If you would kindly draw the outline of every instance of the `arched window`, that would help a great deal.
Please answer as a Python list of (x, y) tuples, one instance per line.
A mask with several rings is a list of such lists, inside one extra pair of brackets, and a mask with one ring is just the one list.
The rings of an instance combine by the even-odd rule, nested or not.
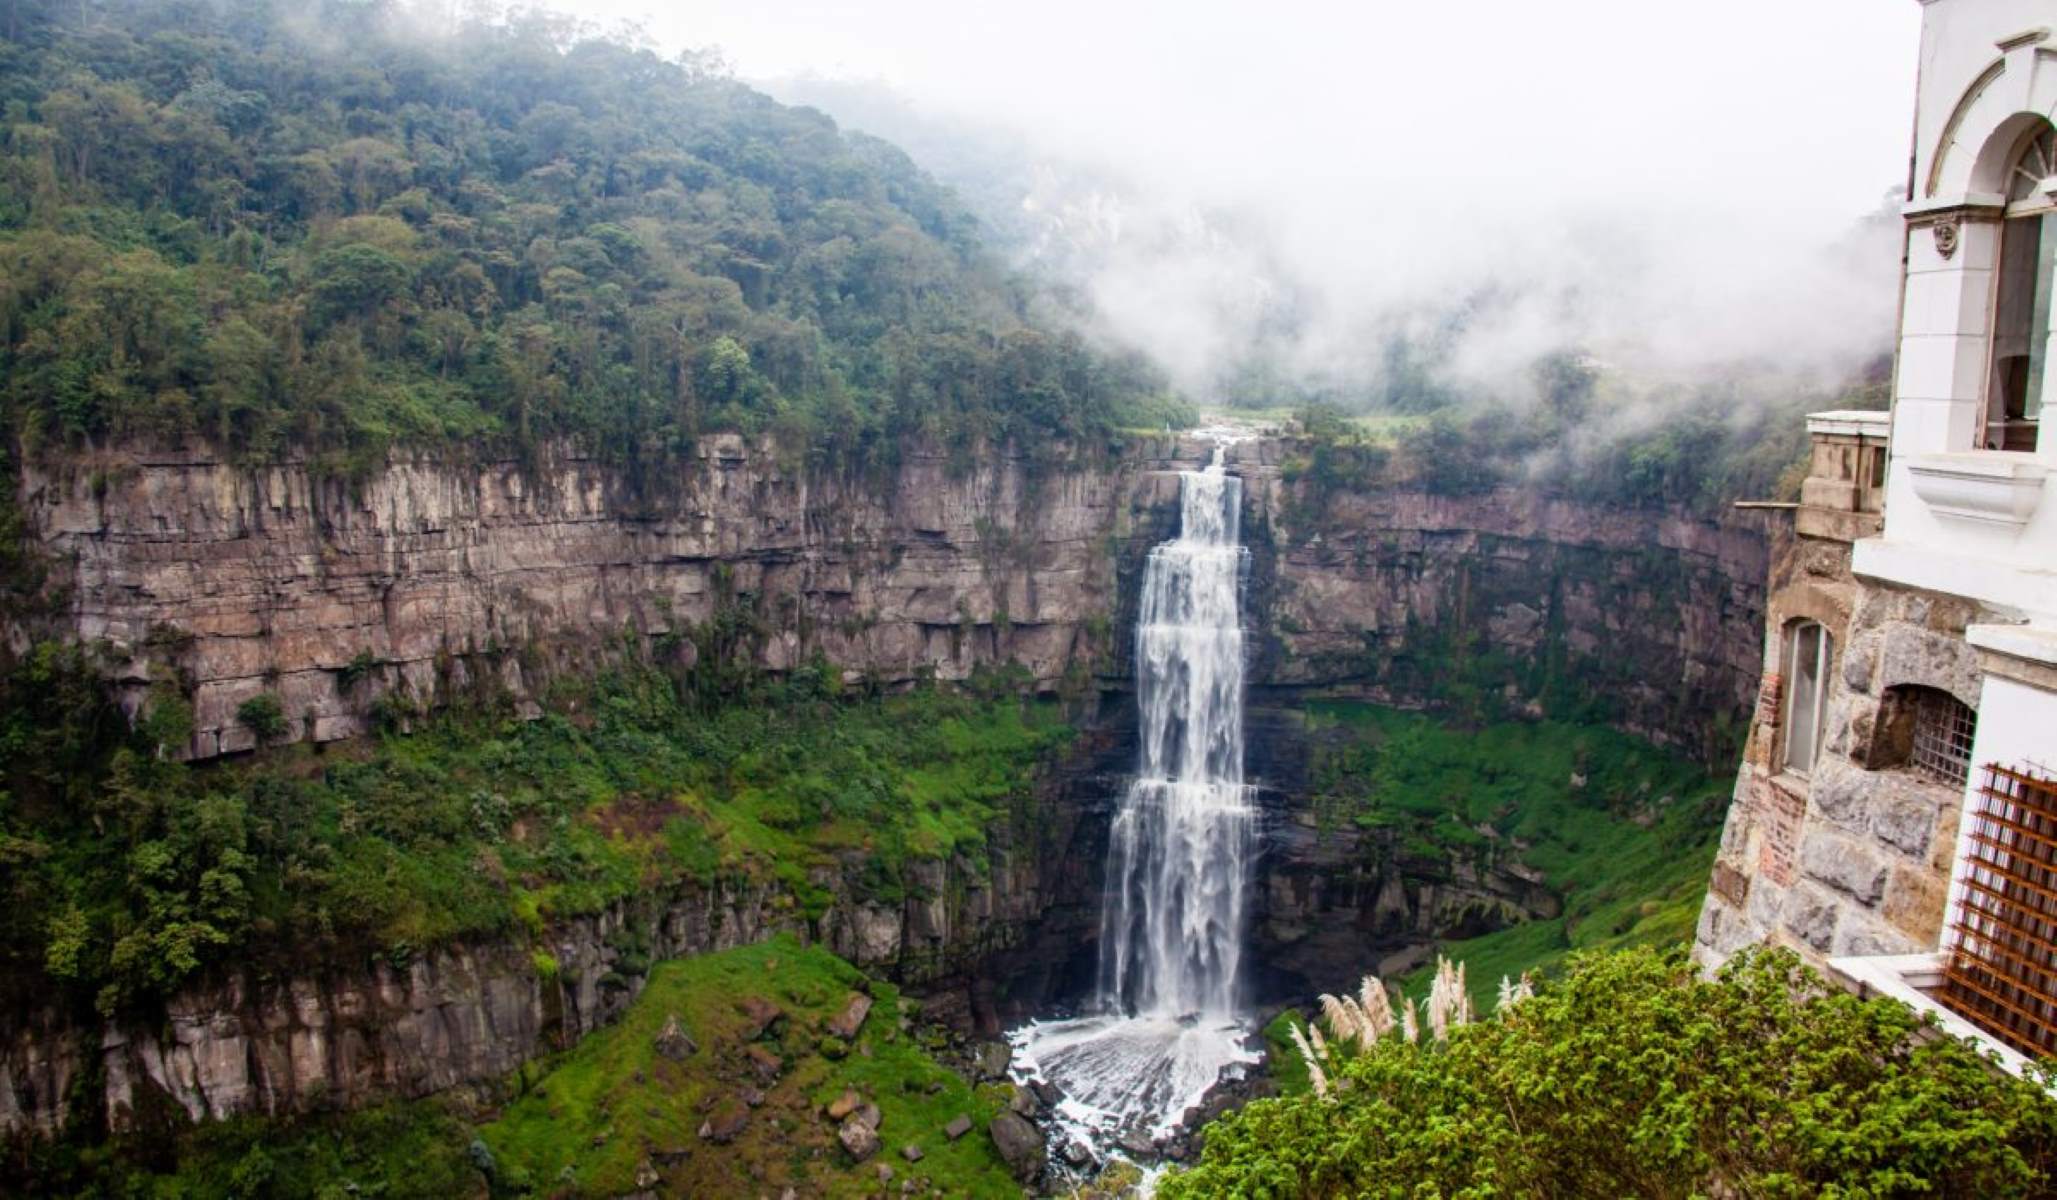
[(1782, 763), (1786, 770), (1803, 776), (1810, 772), (1818, 754), (1826, 715), (1827, 682), (1833, 654), (1832, 637), (1818, 622), (1802, 621), (1789, 626), (1783, 653), (1786, 690)]
[(1961, 790), (1968, 777), (1977, 718), (1975, 711), (1945, 690), (1917, 685), (1898, 685), (1885, 690), (1875, 731), (1870, 766), (1876, 768), (1909, 767), (1935, 781)]
[(1995, 286), (1993, 333), (1987, 391), (1987, 423), (1982, 444), (1986, 449), (2033, 450), (2036, 445), (2051, 339), (2052, 258), (2057, 255), (2057, 152), (2057, 128), (2043, 120), (2015, 155), (2008, 176), (2008, 199)]

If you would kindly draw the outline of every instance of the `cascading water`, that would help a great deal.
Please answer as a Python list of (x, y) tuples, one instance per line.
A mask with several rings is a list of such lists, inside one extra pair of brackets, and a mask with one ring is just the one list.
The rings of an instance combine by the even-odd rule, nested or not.
[(1135, 645), (1140, 736), (1139, 769), (1112, 823), (1100, 934), (1098, 991), (1092, 1016), (1032, 1024), (1014, 1034), (1018, 1071), (1055, 1083), (1065, 1095), (1059, 1111), (1070, 1125), (1103, 1136), (1131, 1127), (1153, 1136), (1169, 1131), (1231, 1065), (1255, 1062), (1236, 1000), (1254, 809), (1243, 782), (1243, 652), (1239, 600), (1244, 555), (1239, 536), (1241, 481), (1224, 470), (1224, 439), (1219, 437), (1209, 466), (1182, 474), (1180, 535), (1154, 548), (1146, 565)]

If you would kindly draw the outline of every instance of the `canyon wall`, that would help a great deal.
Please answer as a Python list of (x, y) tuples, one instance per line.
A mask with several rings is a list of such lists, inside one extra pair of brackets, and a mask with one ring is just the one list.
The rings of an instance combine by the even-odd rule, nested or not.
[[(598, 914), (554, 922), (533, 939), (516, 935), (436, 947), (413, 957), (336, 964), (323, 972), (281, 976), (257, 967), (234, 970), (177, 994), (157, 1021), (105, 1026), (53, 1008), (10, 1015), (0, 1029), (0, 1131), (56, 1133), (75, 1102), (101, 1103), (111, 1128), (137, 1130), (250, 1113), (279, 1115), (478, 1086), (490, 1094), (519, 1066), (615, 1020), (640, 993), (652, 962), (751, 944), (782, 933), (821, 944), (854, 963), (922, 989), (929, 1018), (994, 1032), (1061, 989), (1064, 954), (1097, 912), (1096, 864), (1074, 851), (1105, 836), (1087, 817), (1108, 809), (1128, 744), (1105, 732), (1088, 732), (1037, 777), (1033, 801), (989, 830), (984, 860), (911, 861), (905, 899), (891, 904), (868, 898), (862, 853), (810, 873), (809, 884), (833, 897), (824, 913), (811, 920), (787, 884), (723, 879), (636, 897)], [(1020, 995), (996, 994), (996, 982), (1013, 983)], [(997, 975), (986, 966), (998, 958), (1011, 966)]]
[[(113, 644), (132, 703), (156, 680), (186, 687), (196, 714), (190, 754), (201, 759), (255, 745), (235, 710), (260, 692), (278, 696), (294, 739), (358, 735), (381, 696), (422, 708), (483, 681), (530, 698), (556, 665), (624, 632), (648, 640), (689, 633), (731, 608), (749, 614), (757, 665), (777, 672), (815, 657), (893, 685), (927, 675), (960, 680), (982, 665), (1018, 662), (1042, 689), (1090, 670), (1123, 678), (1140, 556), (1175, 521), (1176, 469), (1205, 461), (1206, 447), (1191, 438), (1140, 438), (1121, 450), (1038, 468), (1023, 456), (907, 451), (898, 467), (858, 476), (788, 467), (767, 447), (717, 435), (673, 478), (633, 487), (603, 463), (563, 452), (533, 470), (508, 461), (462, 466), (404, 457), (366, 481), (321, 480), (299, 462), (246, 470), (205, 452), (118, 452), (26, 470), (18, 495), (71, 600), (64, 633)], [(1550, 710), (1551, 691), (1603, 704), (1602, 719), (1655, 740), (1721, 758), (1755, 694), (1766, 567), (1764, 535), (1742, 521), (1592, 506), (1513, 489), (1463, 495), (1383, 488), (1310, 495), (1281, 468), (1291, 444), (1263, 438), (1231, 448), (1231, 467), (1247, 476), (1257, 687), (1344, 689), (1387, 703), (1449, 702), (1448, 685), (1487, 686), (1537, 715)]]
[[(985, 1030), (1078, 992), (1093, 961), (1107, 813), (1130, 761), (1129, 636), (1143, 557), (1176, 520), (1177, 470), (1206, 458), (1194, 439), (1149, 438), (1049, 467), (1015, 455), (907, 451), (897, 466), (857, 476), (792, 468), (766, 447), (717, 436), (674, 478), (633, 486), (601, 462), (562, 452), (539, 467), (401, 457), (368, 480), (322, 480), (300, 463), (245, 470), (203, 451), (109, 453), (26, 469), (16, 492), (68, 601), (59, 633), (110, 642), (127, 700), (175, 685), (193, 700), (195, 759), (251, 748), (236, 708), (261, 692), (280, 697), (293, 738), (336, 739), (364, 731), (382, 704), (412, 712), (484, 686), (531, 706), (554, 671), (578, 670), (612, 639), (639, 638), (691, 657), (696, 634), (744, 614), (755, 666), (782, 671), (819, 659), (890, 685), (1017, 662), (1037, 688), (1084, 691), (1084, 737), (994, 841), (990, 869), (936, 861), (903, 906), (878, 908), (837, 877), (813, 881), (836, 898), (812, 924), (779, 889), (691, 888), (548, 929), (537, 941), (559, 964), (546, 978), (525, 939), (435, 948), (402, 963), (339, 964), (321, 977), (270, 978), (248, 969), (185, 990), (149, 1025), (116, 1029), (54, 1012), (10, 1013), (0, 1025), (0, 1129), (55, 1131), (70, 1095), (102, 1099), (114, 1124), (292, 1110), (494, 1083), (515, 1066), (612, 1018), (641, 988), (634, 962), (725, 947), (787, 930), (930, 992), (936, 1015)], [(1293, 812), (1300, 763), (1290, 712), (1310, 689), (1394, 703), (1571, 716), (1568, 706), (1697, 753), (1722, 745), (1753, 697), (1763, 611), (1764, 541), (1754, 529), (1668, 514), (1611, 511), (1514, 491), (1461, 495), (1370, 487), (1312, 498), (1290, 470), (1292, 446), (1267, 438), (1233, 447), (1230, 467), (1246, 476), (1254, 721), (1251, 773), (1270, 812), (1252, 949), (1282, 991), (1334, 958), (1352, 969), (1442, 930), (1550, 913), (1555, 898), (1517, 873), (1447, 879), (1318, 835)]]
[(1253, 611), (1262, 615), (1252, 680), (1275, 689), (1325, 688), (1407, 708), (1433, 701), (1484, 716), (1499, 712), (1602, 721), (1715, 765), (1731, 760), (1757, 684), (1768, 559), (1764, 529), (1757, 517), (1725, 513), (1719, 522), (1677, 511), (1608, 508), (1512, 487), (1455, 495), (1419, 488), (1319, 490), (1292, 477), (1293, 444), (1268, 439), (1240, 447), (1253, 510), (1244, 530), (1253, 552)]
[(1038, 470), (1023, 456), (990, 454), (954, 467), (948, 454), (909, 449), (896, 469), (865, 476), (790, 468), (767, 446), (720, 434), (706, 439), (676, 477), (633, 485), (605, 464), (563, 450), (532, 469), (507, 460), (465, 466), (403, 456), (366, 481), (321, 480), (300, 462), (244, 470), (204, 451), (110, 453), (27, 470), (17, 494), (70, 596), (69, 634), (113, 644), (131, 704), (155, 681), (178, 681), (195, 710), (192, 758), (250, 749), (257, 736), (235, 718), (239, 705), (263, 692), (277, 696), (290, 726), (286, 739), (331, 740), (360, 734), (381, 697), (418, 709), (485, 682), (529, 699), (561, 661), (577, 669), (593, 646), (625, 633), (651, 640), (690, 633), (730, 609), (749, 618), (757, 666), (786, 671), (818, 654), (846, 670), (901, 684), (924, 674), (959, 680), (981, 665), (1017, 661), (1045, 688), (1108, 650), (1115, 575), (1137, 513), (1175, 512), (1176, 480), (1165, 468), (1199, 461), (1204, 450), (1189, 439), (1142, 439), (1125, 453)]

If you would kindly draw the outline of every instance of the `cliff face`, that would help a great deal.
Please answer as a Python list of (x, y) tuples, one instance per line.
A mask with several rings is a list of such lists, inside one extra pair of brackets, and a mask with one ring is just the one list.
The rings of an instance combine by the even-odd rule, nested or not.
[(768, 449), (717, 435), (681, 476), (633, 487), (603, 464), (565, 454), (537, 472), (504, 461), (466, 468), (404, 458), (359, 485), (316, 479), (303, 464), (240, 470), (211, 455), (123, 453), (26, 472), (18, 495), (71, 592), (74, 634), (114, 642), (129, 658), (121, 674), (136, 700), (153, 676), (189, 683), (197, 726), (189, 753), (201, 758), (252, 747), (255, 736), (234, 719), (238, 704), (264, 691), (278, 695), (295, 737), (331, 740), (363, 732), (372, 699), (394, 695), (421, 706), (483, 681), (526, 698), (561, 657), (627, 631), (650, 638), (685, 631), (738, 604), (769, 632), (754, 649), (759, 666), (783, 671), (819, 652), (836, 665), (898, 683), (926, 673), (961, 679), (979, 665), (1017, 660), (1044, 686), (1105, 648), (1117, 563), (1134, 514), (1175, 499), (1177, 482), (1160, 469), (1197, 460), (1199, 447), (1168, 438), (1146, 441), (1121, 457), (1037, 472), (1020, 456), (990, 455), (956, 471), (944, 455), (913, 450), (882, 480), (788, 470)]
[[(1042, 688), (1100, 675), (1108, 713), (993, 841), (990, 867), (929, 863), (901, 907), (879, 908), (836, 877), (812, 881), (837, 898), (812, 926), (780, 889), (691, 888), (548, 929), (538, 941), (443, 947), (406, 963), (340, 964), (317, 978), (222, 978), (180, 994), (150, 1027), (98, 1029), (45, 1012), (10, 1014), (0, 1032), (0, 1129), (57, 1129), (67, 1098), (92, 1079), (116, 1124), (356, 1103), (486, 1082), (612, 1018), (641, 988), (638, 960), (728, 947), (786, 929), (934, 993), (938, 1014), (987, 1028), (1078, 992), (1091, 979), (1108, 809), (1133, 756), (1121, 701), (1142, 555), (1176, 520), (1177, 468), (1204, 460), (1200, 443), (1164, 437), (1052, 469), (994, 453), (956, 470), (944, 455), (909, 451), (896, 469), (861, 478), (789, 470), (764, 448), (714, 437), (680, 477), (634, 487), (600, 463), (565, 454), (541, 470), (403, 459), (358, 485), (319, 481), (301, 464), (243, 471), (209, 455), (125, 453), (26, 470), (18, 493), (71, 598), (67, 633), (114, 642), (128, 698), (173, 682), (194, 699), (196, 758), (250, 747), (235, 708), (261, 691), (279, 695), (296, 737), (341, 738), (363, 731), (379, 698), (419, 707), (486, 684), (525, 698), (609, 639), (687, 634), (740, 607), (763, 634), (746, 648), (759, 666), (779, 671), (822, 658), (891, 683), (1017, 661)], [(1230, 466), (1246, 476), (1253, 664), (1252, 773), (1269, 810), (1252, 951), (1272, 992), (1297, 990), (1330, 967), (1347, 977), (1429, 935), (1550, 912), (1555, 899), (1516, 872), (1445, 878), (1319, 833), (1295, 807), (1299, 756), (1286, 713), (1302, 689), (1327, 687), (1407, 706), (1487, 685), (1504, 706), (1551, 712), (1564, 694), (1600, 699), (1626, 728), (1699, 751), (1750, 704), (1757, 668), (1764, 550), (1754, 530), (1647, 513), (1612, 512), (1516, 493), (1341, 492), (1317, 504), (1281, 470), (1285, 449), (1261, 440), (1234, 448)], [(537, 947), (558, 963), (554, 978), (538, 970)]]
[(1319, 492), (1280, 469), (1292, 447), (1267, 440), (1245, 447), (1252, 519), (1244, 526), (1253, 550), (1253, 610), (1262, 615), (1253, 680), (1276, 687), (1330, 687), (1406, 708), (1429, 698), (1462, 702), (1470, 691), (1496, 693), (1493, 706), (1537, 715), (1574, 716), (1581, 705), (1615, 726), (1714, 763), (1734, 750), (1730, 735), (1754, 700), (1768, 559), (1764, 532), (1755, 522), (1731, 516), (1718, 523), (1677, 512), (1609, 509), (1510, 488), (1447, 496), (1419, 489)]
[[(864, 478), (788, 469), (768, 450), (733, 437), (710, 437), (681, 476), (634, 488), (604, 464), (568, 455), (535, 472), (506, 461), (465, 468), (406, 458), (358, 485), (316, 479), (302, 463), (245, 471), (210, 455), (123, 453), (26, 471), (21, 502), (72, 595), (70, 633), (116, 644), (133, 698), (155, 677), (189, 684), (197, 726), (189, 753), (204, 758), (254, 745), (234, 710), (261, 691), (278, 695), (294, 736), (328, 740), (361, 733), (374, 698), (393, 695), (422, 706), (484, 681), (526, 697), (562, 658), (625, 631), (651, 638), (688, 632), (730, 605), (746, 608), (766, 634), (753, 650), (758, 666), (785, 671), (813, 657), (896, 684), (925, 674), (959, 680), (981, 665), (1017, 661), (1045, 688), (1087, 665), (1121, 664), (1128, 647), (1122, 577), (1175, 518), (1176, 469), (1205, 459), (1191, 439), (1142, 439), (1120, 454), (1036, 470), (1022, 457), (988, 454), (957, 470), (944, 454), (909, 451), (898, 469)], [(1373, 698), (1408, 705), (1461, 678), (1483, 679), (1538, 704), (1552, 682), (1605, 699), (1618, 726), (1698, 752), (1715, 719), (1748, 712), (1755, 687), (1766, 558), (1760, 531), (1672, 514), (1610, 510), (1509, 490), (1454, 497), (1414, 491), (1337, 492), (1318, 499), (1282, 474), (1277, 440), (1236, 446), (1230, 464), (1247, 476), (1257, 686), (1345, 686)]]
[[(98, 1027), (54, 1010), (12, 1015), (0, 1030), (0, 1130), (56, 1132), (74, 1101), (98, 1101), (117, 1130), (251, 1113), (278, 1114), (425, 1095), (472, 1084), (492, 1089), (514, 1069), (540, 1054), (565, 1047), (619, 1016), (641, 991), (651, 962), (752, 944), (782, 932), (823, 945), (852, 962), (923, 988), (930, 1017), (995, 1030), (1062, 986), (1054, 944), (1071, 945), (1097, 912), (1097, 894), (1086, 880), (1098, 867), (1073, 853), (1075, 839), (1096, 837), (1086, 814), (1104, 811), (1118, 782), (1106, 767), (1122, 746), (1104, 734), (1089, 734), (1038, 778), (1032, 802), (990, 830), (984, 863), (935, 860), (911, 862), (904, 902), (861, 900), (866, 863), (854, 852), (838, 870), (817, 870), (808, 883), (834, 897), (826, 911), (811, 921), (785, 884), (728, 881), (642, 896), (596, 915), (555, 922), (532, 940), (518, 935), (439, 948), (406, 960), (335, 965), (322, 973), (283, 977), (245, 968), (179, 993), (156, 1021)], [(1019, 989), (1013, 997), (995, 991), (996, 981)]]

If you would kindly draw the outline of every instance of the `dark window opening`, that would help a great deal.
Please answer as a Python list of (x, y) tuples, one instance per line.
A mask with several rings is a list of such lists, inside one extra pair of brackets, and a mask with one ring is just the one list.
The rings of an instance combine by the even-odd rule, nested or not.
[(1952, 695), (1940, 689), (1914, 685), (1902, 685), (1887, 689), (1876, 721), (1871, 753), (1866, 765), (1874, 769), (1908, 767), (1937, 782), (1960, 790), (1968, 779), (1977, 718), (1975, 711)]

